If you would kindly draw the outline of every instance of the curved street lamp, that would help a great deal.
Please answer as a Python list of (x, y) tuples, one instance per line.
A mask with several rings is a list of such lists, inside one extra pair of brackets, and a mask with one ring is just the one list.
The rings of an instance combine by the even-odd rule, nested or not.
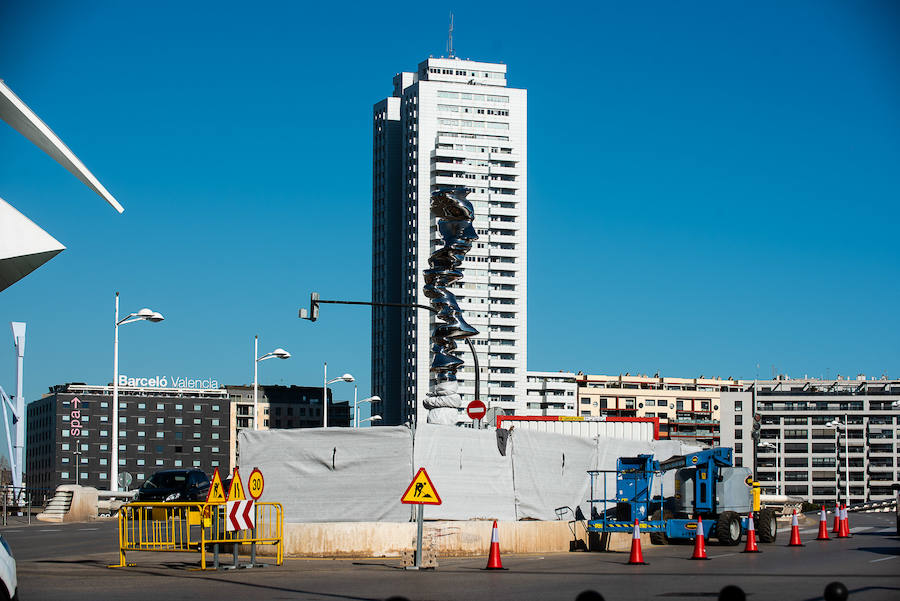
[(369, 422), (369, 421), (373, 422), (382, 420), (382, 417), (379, 415), (375, 415), (368, 418), (361, 420), (361, 422)]
[(264, 360), (273, 358), (284, 359), (290, 358), (291, 354), (282, 348), (278, 348), (260, 357), (258, 351), (258, 334), (254, 338), (254, 374), (253, 389), (254, 393), (253, 416), (253, 422), (254, 430), (258, 430), (258, 363)]
[(115, 292), (114, 362), (114, 369), (112, 409), (112, 422), (111, 459), (112, 464), (110, 472), (110, 491), (118, 491), (118, 414), (119, 410), (118, 395), (118, 381), (119, 377), (118, 370), (118, 326), (143, 321), (158, 323), (165, 319), (162, 314), (145, 307), (121, 319), (119, 317), (119, 292)]
[(845, 414), (843, 423), (836, 418), (826, 423), (825, 426), (835, 430), (836, 462), (836, 476), (838, 479), (836, 489), (838, 500), (840, 491), (839, 481), (840, 473), (839, 450), (839, 441), (840, 433), (843, 429), (845, 440), (845, 493), (846, 497), (845, 502), (850, 505), (849, 468), (849, 433), (847, 428), (848, 424), (848, 416)]
[(327, 387), (331, 384), (340, 381), (351, 383), (355, 380), (351, 374), (347, 373), (328, 381), (327, 372), (327, 362), (324, 363), (323, 396), (323, 427), (328, 428), (327, 415), (328, 402)]
[(358, 428), (360, 423), (358, 411), (358, 405), (373, 402), (379, 402), (382, 400), (379, 396), (375, 395), (359, 401), (357, 401), (357, 387), (355, 384), (354, 389), (354, 414), (353, 414), (355, 426), (353, 427)]

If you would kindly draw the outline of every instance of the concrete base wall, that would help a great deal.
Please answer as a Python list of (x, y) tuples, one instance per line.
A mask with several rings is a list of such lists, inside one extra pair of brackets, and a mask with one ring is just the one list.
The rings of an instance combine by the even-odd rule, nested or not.
[(65, 514), (63, 522), (82, 522), (96, 519), (98, 514), (98, 491), (96, 488), (73, 485), (58, 486), (58, 490), (71, 490), (73, 494), (72, 501), (69, 511)]
[[(327, 523), (288, 523), (284, 524), (285, 555), (297, 557), (399, 557), (405, 549), (415, 549), (416, 523), (360, 522), (331, 522)], [(573, 534), (569, 522), (520, 521), (498, 523), (501, 553), (535, 553), (568, 552), (574, 548), (576, 538)], [(439, 557), (462, 556), (488, 556), (492, 527), (492, 521), (432, 521), (424, 524), (423, 546), (433, 548)], [(591, 536), (590, 545), (581, 524), (576, 524), (577, 540), (581, 541), (579, 548), (593, 550), (630, 551), (631, 533)], [(642, 547), (650, 546), (649, 535), (642, 534)]]

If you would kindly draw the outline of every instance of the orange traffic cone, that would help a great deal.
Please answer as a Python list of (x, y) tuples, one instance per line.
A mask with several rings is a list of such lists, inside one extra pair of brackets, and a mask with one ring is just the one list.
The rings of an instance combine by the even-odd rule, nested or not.
[(708, 560), (705, 547), (705, 535), (702, 524), (702, 518), (698, 516), (695, 540), (695, 544), (693, 554), (690, 560)]
[(752, 511), (748, 517), (748, 524), (746, 538), (746, 544), (743, 553), (759, 553), (760, 551), (757, 544), (755, 533), (754, 521)]
[(832, 531), (832, 534), (838, 534), (840, 530), (841, 512), (842, 514), (840, 504), (836, 503), (835, 507), (834, 518), (834, 523)]
[(493, 523), (489, 557), (487, 565), (485, 569), (488, 570), (503, 570), (500, 554), (499, 541), (499, 533), (496, 519)]
[(841, 515), (839, 531), (837, 537), (838, 538), (846, 538), (850, 537), (849, 526), (848, 522), (846, 505), (843, 505), (841, 511)]
[(799, 527), (798, 519), (796, 510), (794, 510), (792, 519), (791, 530), (791, 535), (790, 540), (788, 546), (792, 547), (799, 546), (804, 546), (801, 542), (800, 538)]
[(821, 509), (818, 534), (816, 540), (825, 541), (831, 540), (828, 534), (827, 521), (825, 506), (823, 505)]
[(628, 565), (648, 565), (643, 559), (641, 545), (639, 523), (636, 518), (634, 525), (631, 550)]

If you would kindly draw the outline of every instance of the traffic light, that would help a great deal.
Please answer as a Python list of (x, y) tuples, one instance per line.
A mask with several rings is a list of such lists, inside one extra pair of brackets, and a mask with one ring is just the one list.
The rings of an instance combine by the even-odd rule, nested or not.
[(319, 311), (319, 293), (312, 291), (310, 301), (310, 309), (300, 308), (299, 311), (299, 318), (304, 319), (308, 319), (313, 322), (317, 320)]

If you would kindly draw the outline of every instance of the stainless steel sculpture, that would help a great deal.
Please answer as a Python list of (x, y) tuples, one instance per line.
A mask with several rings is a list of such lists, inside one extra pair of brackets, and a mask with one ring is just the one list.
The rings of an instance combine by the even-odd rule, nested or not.
[(452, 425), (460, 421), (460, 410), (463, 406), (458, 390), (456, 371), (465, 362), (454, 354), (458, 341), (478, 334), (477, 330), (465, 321), (455, 295), (446, 288), (461, 281), (463, 277), (462, 264), (466, 253), (471, 249), (472, 241), (478, 238), (473, 226), (474, 214), (473, 206), (466, 198), (468, 192), (463, 187), (441, 188), (431, 195), (431, 208), (438, 221), (438, 230), (445, 244), (429, 257), (429, 269), (424, 271), (424, 293), (437, 311), (436, 316), (440, 322), (433, 327), (431, 335), (432, 347), (432, 360), (430, 369), (436, 381), (434, 389), (426, 395), (422, 405), (429, 410), (427, 422)]

